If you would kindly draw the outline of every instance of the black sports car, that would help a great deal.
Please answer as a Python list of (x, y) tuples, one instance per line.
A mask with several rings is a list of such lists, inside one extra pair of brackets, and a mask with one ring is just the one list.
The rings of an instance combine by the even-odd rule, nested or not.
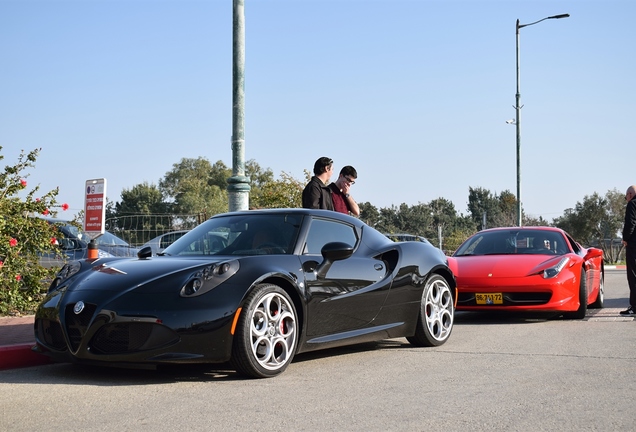
[(35, 320), (36, 350), (61, 361), (119, 365), (156, 365), (164, 363), (217, 363), (229, 361), (240, 374), (252, 377), (273, 377), (284, 371), (297, 353), (361, 342), (400, 337), (417, 346), (437, 346), (447, 342), (453, 327), (456, 296), (455, 280), (441, 251), (424, 242), (394, 242), (356, 218), (332, 211), (299, 209), (277, 209), (227, 213), (215, 216), (193, 229), (167, 248), (160, 256), (151, 256), (150, 247), (140, 250), (137, 258), (103, 258), (75, 261), (64, 266), (52, 283), (47, 296), (37, 310)]

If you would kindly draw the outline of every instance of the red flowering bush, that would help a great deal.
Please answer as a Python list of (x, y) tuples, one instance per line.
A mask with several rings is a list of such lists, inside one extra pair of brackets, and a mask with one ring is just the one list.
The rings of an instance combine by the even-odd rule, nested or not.
[[(16, 165), (5, 167), (4, 172), (0, 171), (0, 315), (16, 315), (33, 313), (46, 292), (49, 283), (56, 269), (47, 269), (39, 266), (39, 253), (50, 251), (58, 246), (51, 240), (56, 237), (54, 226), (34, 215), (55, 215), (55, 208), (68, 209), (68, 205), (57, 206), (55, 199), (58, 193), (57, 189), (44, 194), (38, 193), (39, 186), (27, 191), (27, 174), (23, 174), (25, 170), (33, 167), (40, 150), (37, 149), (26, 154), (22, 151)], [(0, 160), (4, 159), (0, 147)]]

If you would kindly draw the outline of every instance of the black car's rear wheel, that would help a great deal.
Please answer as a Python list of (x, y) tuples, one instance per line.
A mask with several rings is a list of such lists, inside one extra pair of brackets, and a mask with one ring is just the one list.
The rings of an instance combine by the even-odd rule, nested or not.
[(298, 338), (297, 317), (294, 305), (288, 294), (281, 288), (272, 284), (261, 284), (255, 288), (246, 300), (244, 308), (238, 321), (232, 351), (232, 364), (240, 374), (251, 377), (260, 378), (273, 377), (283, 372), (293, 359)]
[(427, 280), (423, 291), (417, 325), (415, 335), (407, 338), (410, 343), (417, 346), (438, 346), (444, 344), (451, 334), (454, 320), (454, 303), (452, 293), (448, 282), (440, 275), (433, 274)]

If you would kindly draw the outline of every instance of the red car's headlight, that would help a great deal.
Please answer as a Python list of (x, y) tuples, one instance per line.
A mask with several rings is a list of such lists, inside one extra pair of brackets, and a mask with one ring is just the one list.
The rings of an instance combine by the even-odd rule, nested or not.
[(569, 261), (569, 257), (563, 257), (557, 264), (548, 268), (543, 271), (543, 278), (547, 279), (556, 277), (566, 265)]

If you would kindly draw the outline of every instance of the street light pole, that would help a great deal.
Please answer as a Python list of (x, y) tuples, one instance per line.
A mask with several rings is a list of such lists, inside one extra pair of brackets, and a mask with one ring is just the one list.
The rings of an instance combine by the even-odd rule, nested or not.
[(520, 104), (520, 72), (519, 49), (519, 30), (524, 27), (536, 24), (542, 21), (550, 19), (557, 19), (566, 18), (570, 16), (569, 14), (558, 14), (560, 15), (550, 16), (528, 24), (520, 24), (519, 19), (516, 20), (516, 86), (515, 105), (516, 117), (515, 121), (516, 129), (516, 167), (517, 177), (516, 181), (517, 193), (517, 224), (520, 228), (522, 225), (522, 215), (521, 192), (521, 141), (520, 118), (520, 110), (522, 107)]
[(245, 95), (244, 86), (245, 46), (244, 47), (245, 29), (244, 0), (233, 0), (233, 83), (232, 90), (233, 96), (232, 119), (232, 176), (227, 179), (228, 184), (229, 212), (249, 210), (249, 195), (250, 189), (249, 178), (245, 176), (244, 133), (244, 99)]

